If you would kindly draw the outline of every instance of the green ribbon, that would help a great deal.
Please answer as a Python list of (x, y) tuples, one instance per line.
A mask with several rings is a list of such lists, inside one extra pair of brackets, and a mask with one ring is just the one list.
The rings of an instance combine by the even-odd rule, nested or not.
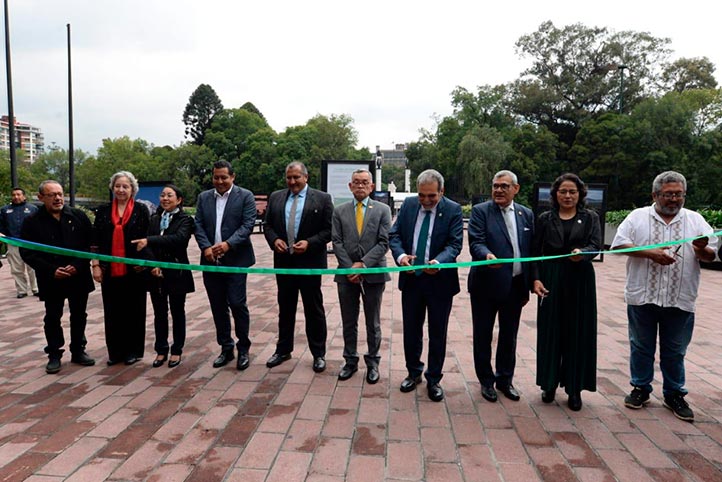
[(583, 253), (533, 257), (509, 258), (452, 263), (366, 268), (355, 268), (317, 269), (238, 267), (214, 265), (201, 265), (174, 263), (119, 257), (74, 250), (52, 246), (0, 235), (0, 242), (10, 245), (52, 254), (84, 259), (96, 259), (106, 262), (122, 263), (152, 268), (160, 268), (222, 273), (271, 274), (300, 275), (332, 275), (377, 274), (411, 271), (422, 269), (440, 269), (459, 268), (519, 262), (527, 262), (546, 261), (580, 255), (589, 256), (603, 254), (620, 254), (679, 245), (706, 237), (722, 235), (722, 230), (708, 235), (701, 235), (678, 240), (661, 243), (615, 250), (589, 251)]

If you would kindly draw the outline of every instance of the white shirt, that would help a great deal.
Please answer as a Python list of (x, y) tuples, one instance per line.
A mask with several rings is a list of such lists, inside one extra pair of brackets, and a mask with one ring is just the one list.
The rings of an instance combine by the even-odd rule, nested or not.
[[(628, 257), (625, 293), (626, 304), (636, 306), (647, 304), (654, 304), (661, 307), (675, 307), (688, 312), (694, 312), (700, 277), (700, 265), (695, 256), (691, 242), (686, 242), (678, 251), (677, 261), (670, 265), (663, 266), (646, 258)], [(651, 205), (632, 211), (619, 226), (611, 248), (622, 245), (631, 244), (638, 246), (650, 245), (689, 238), (705, 234), (712, 234), (714, 231), (699, 213), (683, 208), (668, 225)], [(708, 246), (716, 251), (717, 237), (711, 236)]]
[[(518, 240), (518, 225), (516, 219), (516, 214), (513, 201), (506, 207), (501, 209), (503, 215), (509, 232), (510, 240), (512, 245), (514, 258), (520, 258), (520, 250)], [(512, 262), (513, 276), (517, 276), (522, 274), (521, 262)]]
[(226, 205), (232, 188), (223, 194), (219, 194), (217, 190), (213, 192), (216, 202), (216, 214), (215, 233), (215, 237), (214, 244), (217, 244), (223, 241), (221, 231), (222, 220)]

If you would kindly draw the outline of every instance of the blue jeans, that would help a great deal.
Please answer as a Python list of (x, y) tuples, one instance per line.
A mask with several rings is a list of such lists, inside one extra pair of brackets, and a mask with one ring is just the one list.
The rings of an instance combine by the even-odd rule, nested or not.
[(657, 329), (659, 325), (660, 365), (663, 377), (663, 395), (670, 395), (676, 392), (686, 395), (684, 359), (688, 345), (691, 340), (694, 324), (694, 313), (688, 312), (672, 307), (663, 308), (653, 304), (647, 304), (639, 306), (628, 305), (628, 318), (629, 324), (631, 385), (641, 388), (648, 393), (652, 392), (651, 382), (654, 376), (654, 362), (656, 346)]

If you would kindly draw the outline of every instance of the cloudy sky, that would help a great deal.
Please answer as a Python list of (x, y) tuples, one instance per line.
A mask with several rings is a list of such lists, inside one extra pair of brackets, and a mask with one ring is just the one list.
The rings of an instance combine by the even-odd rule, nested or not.
[[(535, 31), (542, 22), (550, 19), (558, 27), (579, 22), (589, 26), (605, 26), (613, 30), (637, 30), (672, 39), (673, 58), (707, 56), (722, 72), (722, 44), (719, 40), (716, 1), (684, 1), (608, 0), (604, 2), (519, 0), (504, 2), (417, 0), (314, 1), (268, 0), (261, 2), (222, 0), (10, 0), (11, 44), (16, 119), (42, 128), (47, 142), (68, 147), (66, 23), (72, 24), (75, 146), (94, 153), (104, 139), (126, 135), (160, 145), (178, 145), (183, 142), (182, 112), (192, 91), (201, 83), (211, 84), (226, 107), (238, 107), (247, 101), (255, 103), (276, 131), (304, 123), (316, 114), (347, 114), (354, 118), (361, 148), (417, 140), (419, 128), (432, 128), (434, 115), (447, 115), (451, 111), (449, 94), (455, 86), (493, 85), (514, 80), (527, 64), (514, 53), (514, 43), (521, 35)], [(5, 81), (0, 88), (3, 112), (7, 112)]]

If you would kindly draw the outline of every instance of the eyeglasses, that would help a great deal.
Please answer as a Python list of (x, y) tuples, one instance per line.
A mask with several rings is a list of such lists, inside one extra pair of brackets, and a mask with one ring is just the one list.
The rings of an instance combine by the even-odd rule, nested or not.
[(512, 185), (505, 183), (495, 183), (492, 185), (492, 189), (495, 190), (508, 191), (512, 186)]
[(579, 191), (575, 189), (561, 189), (557, 191), (558, 193), (559, 194), (563, 196), (570, 195), (574, 196), (574, 195), (578, 194)]
[(657, 193), (657, 196), (662, 198), (666, 200), (679, 199), (683, 199), (687, 196), (685, 192), (666, 192), (664, 193)]

